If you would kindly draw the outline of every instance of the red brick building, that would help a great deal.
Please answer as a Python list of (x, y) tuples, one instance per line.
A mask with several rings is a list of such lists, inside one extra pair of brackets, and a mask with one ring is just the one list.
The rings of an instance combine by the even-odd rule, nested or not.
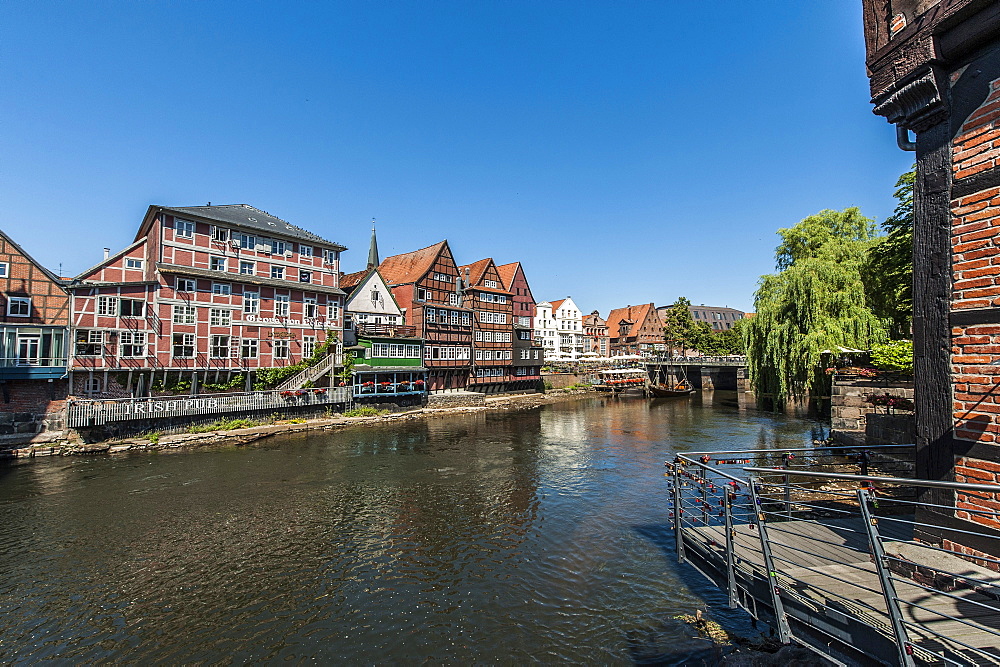
[(379, 271), (392, 290), (397, 303), (404, 309), (407, 323), (417, 328), (414, 336), (424, 339), (425, 366), (428, 370), (429, 391), (463, 389), (468, 385), (472, 361), (473, 329), (473, 310), (464, 303), (458, 267), (446, 240), (412, 252), (388, 257), (379, 264)]
[(607, 323), (599, 314), (596, 310), (590, 314), (583, 317), (583, 327), (584, 349), (585, 353), (595, 353), (601, 357), (605, 357), (609, 356), (611, 352), (609, 329)]
[(151, 386), (174, 386), (183, 382), (236, 382), (239, 375), (248, 381), (255, 370), (293, 364), (312, 355), (318, 344), (342, 331), (343, 292), (339, 288), (339, 261), (344, 247), (248, 205), (176, 207), (150, 206), (132, 244), (76, 277), (72, 283), (73, 340), (71, 369), (72, 393), (84, 396), (128, 396)]
[(503, 391), (514, 378), (513, 363), (514, 336), (513, 331), (513, 301), (492, 259), (488, 258), (458, 268), (463, 280), (463, 304), (474, 312), (473, 365), (468, 388), (488, 392)]
[(513, 379), (507, 387), (511, 390), (531, 390), (537, 388), (541, 381), (541, 367), (544, 362), (544, 349), (534, 338), (533, 322), (535, 309), (535, 302), (521, 262), (514, 262), (496, 267), (507, 292), (511, 295), (512, 307), (513, 338), (512, 361)]
[[(973, 0), (863, 0), (867, 57), (874, 111), (896, 126), (899, 147), (915, 151), (917, 168), (914, 195), (914, 328), (917, 473), (927, 479), (994, 483), (1000, 470), (1000, 309), (1000, 205), (1000, 9), (996, 3)], [(967, 549), (991, 552), (1000, 533), (1000, 521), (991, 513), (1000, 508), (1000, 499), (936, 492), (927, 499), (955, 510), (927, 509), (936, 514), (928, 523), (957, 529), (946, 542), (962, 542)], [(990, 532), (991, 537), (967, 534), (968, 529)], [(973, 515), (964, 510), (977, 508), (991, 512)]]
[(629, 355), (651, 355), (665, 347), (662, 322), (653, 304), (636, 305), (612, 310), (607, 320), (612, 356)]
[(37, 262), (4, 232), (0, 230), (0, 441), (30, 437), (40, 431), (61, 429), (58, 413), (62, 410), (67, 391), (67, 342), (70, 310), (68, 293), (64, 289), (60, 279)]

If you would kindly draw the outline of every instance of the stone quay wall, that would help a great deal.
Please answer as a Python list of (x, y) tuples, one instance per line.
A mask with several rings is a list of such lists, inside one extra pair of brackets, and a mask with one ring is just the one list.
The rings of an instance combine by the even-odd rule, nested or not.
[(880, 378), (867, 378), (839, 375), (833, 378), (831, 395), (831, 424), (833, 439), (850, 444), (909, 444), (913, 442), (913, 413), (907, 412), (887, 413), (887, 407), (874, 407), (865, 400), (867, 396), (874, 393), (881, 394), (887, 393), (912, 400), (914, 396), (913, 380), (897, 380), (890, 381)]

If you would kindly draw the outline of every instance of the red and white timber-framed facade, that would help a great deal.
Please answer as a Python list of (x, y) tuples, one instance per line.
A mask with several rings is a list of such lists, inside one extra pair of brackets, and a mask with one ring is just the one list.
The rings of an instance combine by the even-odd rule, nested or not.
[(514, 375), (512, 364), (513, 350), (512, 299), (492, 259), (488, 258), (458, 268), (463, 278), (463, 304), (474, 312), (473, 366), (468, 389), (492, 393), (506, 390)]
[(459, 271), (446, 240), (422, 249), (386, 258), (379, 266), (379, 272), (389, 285), (399, 306), (405, 310), (407, 322), (417, 328), (414, 336), (424, 339), (424, 365), (428, 369), (427, 380), (430, 392), (467, 388), (472, 364), (473, 326), (473, 311), (463, 303)]
[(521, 263), (515, 262), (496, 267), (508, 292), (511, 296), (513, 333), (512, 366), (513, 377), (507, 388), (511, 390), (524, 390), (537, 389), (541, 381), (541, 367), (544, 361), (544, 353), (542, 345), (535, 340), (533, 325), (535, 309), (535, 301)]
[(308, 357), (329, 336), (342, 334), (343, 293), (339, 287), (339, 262), (344, 247), (248, 205), (208, 206), (174, 208), (151, 205), (131, 245), (76, 277), (70, 286), (72, 305), (71, 393), (81, 396), (124, 396), (135, 391), (133, 381), (147, 388), (156, 383), (168, 386), (185, 381), (222, 382), (238, 374), (289, 365)]

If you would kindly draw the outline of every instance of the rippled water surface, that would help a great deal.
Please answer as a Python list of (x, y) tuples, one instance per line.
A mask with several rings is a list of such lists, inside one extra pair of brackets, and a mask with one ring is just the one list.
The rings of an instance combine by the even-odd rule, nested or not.
[(254, 447), (108, 457), (57, 459), (0, 468), (0, 549), (4, 570), (0, 585), (0, 659), (6, 661), (229, 662), (293, 660), (331, 662), (493, 662), (682, 663), (704, 657), (705, 644), (672, 617), (712, 603), (715, 617), (739, 624), (722, 606), (723, 599), (691, 570), (674, 565), (662, 463), (673, 451), (800, 444), (810, 425), (737, 408), (734, 395), (716, 391), (715, 397), (660, 401), (589, 399), (524, 412), (462, 415), (304, 436), (283, 436)]

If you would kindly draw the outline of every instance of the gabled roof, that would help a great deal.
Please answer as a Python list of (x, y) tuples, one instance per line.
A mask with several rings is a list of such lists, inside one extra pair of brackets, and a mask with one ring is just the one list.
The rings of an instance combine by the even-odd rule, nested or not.
[(52, 272), (37, 261), (29, 254), (15, 241), (6, 233), (0, 230), (0, 235), (25, 258), (45, 274), (49, 278), (58, 285), (62, 286), (66, 280), (61, 279)]
[(654, 305), (651, 303), (635, 306), (629, 306), (612, 310), (606, 321), (614, 337), (619, 337), (619, 324), (624, 321), (629, 324), (629, 329), (625, 336), (629, 337), (638, 336), (640, 329), (650, 315), (651, 311), (655, 312)]
[(340, 286), (345, 292), (350, 293), (352, 289), (361, 283), (372, 269), (366, 269), (349, 274), (342, 275), (339, 282)]
[(492, 258), (484, 258), (471, 264), (463, 265), (458, 267), (459, 273), (464, 276), (468, 268), (469, 274), (469, 285), (477, 285), (481, 283), (487, 270), (492, 262)]
[(74, 281), (82, 281), (85, 277), (94, 273), (107, 266), (112, 264), (135, 248), (145, 243), (146, 239), (144, 237), (138, 239), (128, 246), (116, 253), (102, 260), (97, 264), (85, 270), (73, 278)]
[[(403, 314), (403, 310), (400, 306), (394, 295), (392, 290), (377, 267), (372, 268), (357, 272), (341, 277), (340, 285), (347, 296), (345, 303), (345, 309), (350, 311), (355, 297), (361, 294), (357, 292), (362, 286), (370, 282), (372, 278), (382, 283), (388, 293), (389, 297), (399, 314)], [(345, 280), (349, 283), (345, 285)]]
[(516, 275), (520, 262), (514, 262), (502, 265), (496, 267), (506, 288), (509, 290), (512, 288), (512, 283)]
[(165, 212), (182, 217), (196, 218), (204, 221), (225, 223), (281, 237), (289, 237), (296, 240), (302, 240), (333, 247), (342, 251), (347, 249), (343, 246), (328, 240), (259, 209), (246, 204), (184, 207), (168, 207), (151, 205), (135, 239), (143, 235), (155, 212)]
[(438, 256), (447, 246), (447, 239), (436, 244), (414, 251), (389, 257), (382, 261), (378, 268), (380, 273), (387, 283), (391, 285), (400, 285), (416, 282), (430, 270)]
[(564, 303), (566, 299), (563, 299), (559, 300), (550, 302), (551, 304), (552, 311), (554, 312)]

